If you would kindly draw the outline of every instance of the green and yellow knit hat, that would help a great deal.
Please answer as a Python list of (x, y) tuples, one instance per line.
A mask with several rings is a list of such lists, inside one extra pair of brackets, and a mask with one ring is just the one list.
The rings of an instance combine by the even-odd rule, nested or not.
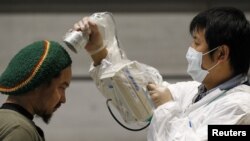
[(41, 84), (46, 80), (50, 79), (57, 74), (59, 74), (62, 70), (71, 65), (72, 61), (69, 55), (65, 49), (58, 43), (53, 41), (49, 41), (45, 40), (46, 41), (38, 41), (31, 44), (27, 46), (18, 52), (12, 59), (5, 70), (0, 77), (0, 92), (4, 94), (12, 95), (25, 93), (37, 87)]

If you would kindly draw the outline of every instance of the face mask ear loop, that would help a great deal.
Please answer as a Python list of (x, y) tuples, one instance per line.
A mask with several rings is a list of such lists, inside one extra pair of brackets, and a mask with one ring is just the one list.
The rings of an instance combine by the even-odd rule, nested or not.
[(220, 47), (222, 46), (219, 46), (215, 48), (201, 55), (205, 55), (212, 52), (216, 50)]
[(209, 71), (216, 67), (219, 63), (219, 60), (215, 65), (208, 69), (207, 71)]
[(150, 121), (149, 123), (146, 123), (148, 124), (143, 127), (138, 129), (133, 129), (128, 127), (123, 124), (116, 118), (111, 109), (109, 105), (109, 101), (110, 102), (113, 100), (111, 99), (107, 99), (106, 102), (107, 107), (110, 113), (113, 118), (119, 125), (128, 130), (133, 131), (140, 131), (146, 128), (150, 125)]
[[(205, 55), (216, 50), (220, 47), (222, 46), (219, 46), (203, 54), (204, 55)], [(219, 60), (216, 64), (207, 70), (208, 72), (214, 68), (219, 64)]]

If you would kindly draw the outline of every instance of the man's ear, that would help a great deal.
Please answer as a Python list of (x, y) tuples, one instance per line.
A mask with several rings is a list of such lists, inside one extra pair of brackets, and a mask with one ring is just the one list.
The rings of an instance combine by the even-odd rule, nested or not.
[(227, 45), (223, 45), (219, 47), (217, 53), (216, 52), (216, 56), (218, 60), (218, 61), (223, 62), (229, 60), (229, 56), (230, 50), (228, 46)]

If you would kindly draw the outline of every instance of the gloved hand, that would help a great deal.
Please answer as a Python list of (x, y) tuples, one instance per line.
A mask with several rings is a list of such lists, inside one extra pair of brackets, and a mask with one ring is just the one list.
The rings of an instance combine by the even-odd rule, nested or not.
[(106, 47), (104, 47), (103, 38), (98, 28), (97, 24), (92, 21), (91, 22), (89, 17), (84, 17), (83, 19), (74, 24), (74, 30), (81, 31), (88, 35), (89, 35), (89, 40), (85, 47), (84, 47), (89, 54), (92, 55), (93, 55), (99, 52)]
[(162, 86), (151, 83), (150, 82), (147, 86), (147, 88), (149, 92), (153, 102), (154, 102), (155, 106), (157, 107), (169, 101), (173, 100), (171, 93), (167, 87), (166, 86)]

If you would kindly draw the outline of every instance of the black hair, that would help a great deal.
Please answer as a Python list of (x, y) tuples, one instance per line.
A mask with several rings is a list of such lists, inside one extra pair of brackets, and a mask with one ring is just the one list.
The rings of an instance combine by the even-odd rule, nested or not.
[(212, 8), (200, 13), (193, 18), (190, 25), (190, 32), (191, 36), (194, 32), (204, 29), (205, 31), (205, 39), (208, 45), (209, 51), (221, 45), (227, 45), (229, 48), (229, 54), (230, 64), (233, 69), (235, 75), (243, 73), (243, 74), (247, 74), (249, 69), (250, 59), (250, 26), (249, 22), (244, 14), (241, 10), (231, 7), (221, 7), (217, 8)]

